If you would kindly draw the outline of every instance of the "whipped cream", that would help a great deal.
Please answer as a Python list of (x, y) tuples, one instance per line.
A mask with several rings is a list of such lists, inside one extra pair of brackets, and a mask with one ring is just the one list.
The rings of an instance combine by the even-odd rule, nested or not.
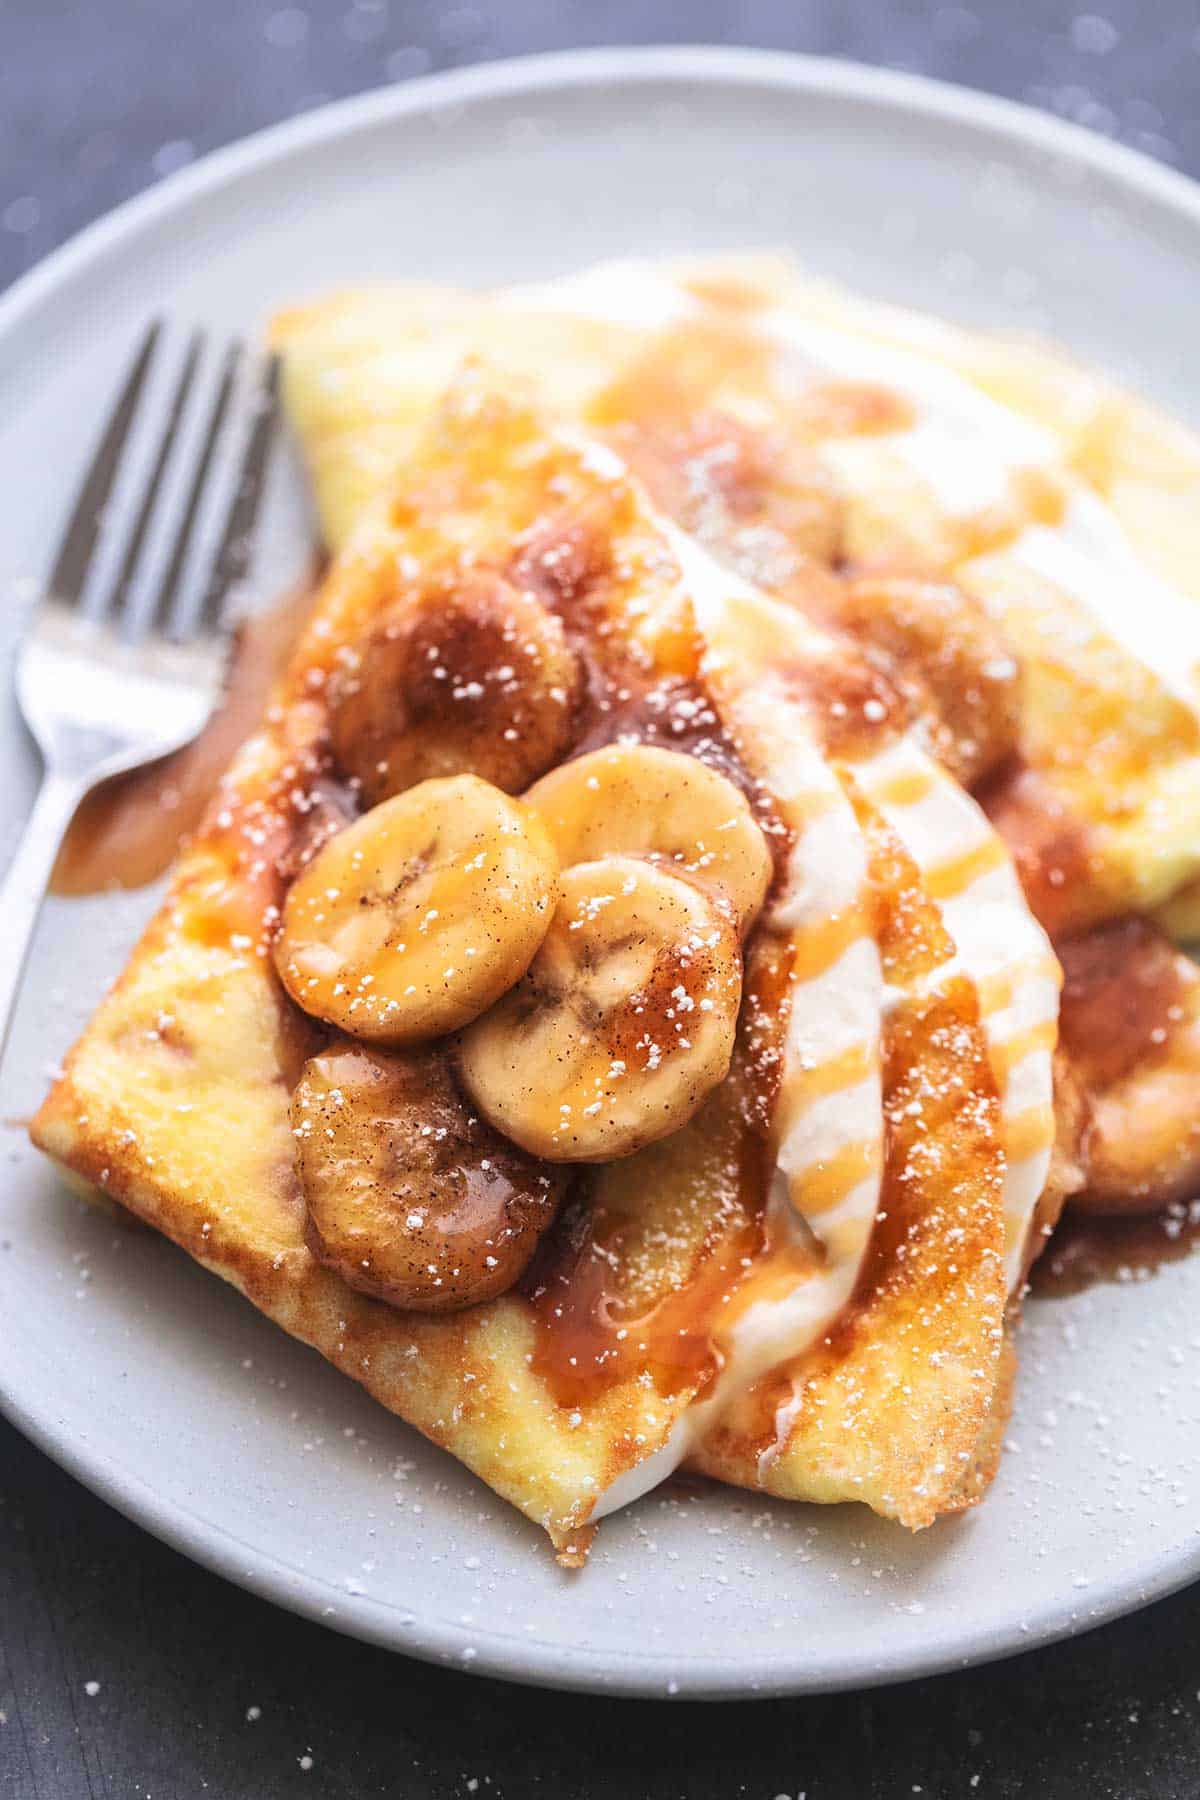
[[(974, 851), (996, 846), (995, 860), (981, 854), (979, 868), (955, 891), (938, 900), (943, 919), (957, 950), (954, 959), (934, 972), (939, 984), (956, 975), (967, 975), (979, 992), (982, 1022), (996, 1073), (1005, 1125), (1018, 1133), (1030, 1123), (1045, 1140), (1023, 1154), (1007, 1156), (1005, 1180), (1006, 1270), (1011, 1290), (1021, 1279), (1030, 1223), (1048, 1177), (1053, 1144), (1053, 1043), (1036, 1042), (1009, 1068), (1007, 1050), (1037, 1037), (1037, 1028), (1057, 1021), (1060, 983), (1058, 965), (1047, 937), (1030, 912), (1014, 868), (996, 832), (974, 800), (908, 736), (857, 768), (856, 776), (927, 880)], [(919, 797), (899, 803), (888, 797), (910, 775)]]

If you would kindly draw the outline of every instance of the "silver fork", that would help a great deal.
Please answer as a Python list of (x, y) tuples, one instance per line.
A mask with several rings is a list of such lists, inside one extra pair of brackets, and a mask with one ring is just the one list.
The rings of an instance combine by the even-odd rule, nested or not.
[[(228, 640), (227, 599), (246, 573), (277, 416), (277, 362), (271, 358), (256, 372), (248, 429), (237, 431), (240, 346), (231, 346), (217, 375), (202, 374), (204, 339), (195, 334), (160, 415), (147, 421), (152, 370), (163, 333), (159, 320), (151, 323), (115, 403), (58, 550), (53, 569), (17, 655), (16, 689), (22, 712), (43, 757), (43, 785), (0, 892), (0, 1055), (4, 1048), (32, 934), (63, 836), (81, 799), (96, 783), (179, 749), (200, 733), (221, 693)], [(210, 564), (203, 570), (191, 569), (193, 539), (209, 498), (223, 494), (228, 480), (230, 496)], [(124, 458), (139, 434), (150, 436), (149, 470), (127, 507), (110, 506)], [(97, 603), (87, 578), (111, 532), (121, 555), (116, 577)], [(151, 524), (170, 548), (148, 596), (142, 568)], [(190, 451), (179, 443), (180, 427), (188, 417), (203, 420)], [(230, 439), (240, 438), (240, 464), (234, 476)]]

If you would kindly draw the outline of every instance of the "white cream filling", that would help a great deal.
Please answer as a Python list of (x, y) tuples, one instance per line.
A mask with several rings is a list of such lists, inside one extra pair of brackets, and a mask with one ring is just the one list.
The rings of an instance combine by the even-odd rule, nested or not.
[[(838, 1095), (804, 1100), (804, 1076), (848, 1051), (865, 1048), (877, 1070), (884, 998), (877, 945), (866, 935), (856, 938), (831, 965), (792, 986), (775, 1125), (777, 1167), (787, 1176), (792, 1205), (804, 1217), (806, 1178), (846, 1148), (874, 1141), (882, 1164), (882, 1093), (878, 1074)], [(804, 705), (786, 696), (766, 671), (753, 688), (742, 729), (754, 731), (757, 770), (795, 833), (784, 890), (765, 925), (768, 930), (801, 938), (805, 931), (851, 913), (863, 896), (868, 870), (861, 830), (837, 778), (815, 741)], [(670, 541), (705, 640), (719, 655), (726, 639), (737, 656), (737, 618), (728, 611), (732, 598), (761, 610), (780, 637), (824, 647), (827, 640), (796, 613), (761, 595), (668, 521), (658, 521)], [(838, 1243), (843, 1255), (861, 1259), (876, 1214), (879, 1179), (870, 1198), (864, 1190), (855, 1214), (860, 1242), (855, 1240), (848, 1216), (839, 1221)], [(820, 1216), (807, 1221), (824, 1242)]]
[[(859, 1122), (872, 1116), (880, 1101), (879, 1079), (866, 1078), (863, 1082), (816, 1099), (799, 1111), (795, 1124), (778, 1148), (777, 1166), (787, 1179), (791, 1190), (800, 1193), (805, 1178), (818, 1170), (828, 1159), (830, 1145), (834, 1143), (853, 1144)], [(804, 988), (805, 1004), (815, 1004), (811, 983)], [(828, 1215), (822, 1214), (819, 1222), (823, 1226)], [(816, 1230), (818, 1221), (810, 1221)]]
[(519, 309), (571, 313), (605, 323), (648, 331), (660, 330), (699, 311), (697, 303), (666, 274), (650, 265), (612, 260), (544, 283), (511, 286), (497, 293), (498, 302)]
[[(1012, 1038), (1036, 1025), (1057, 1019), (1059, 994), (1050, 942), (1031, 914), (1007, 852), (1001, 863), (980, 873), (958, 893), (940, 902), (941, 915), (957, 950), (954, 959), (934, 972), (937, 983), (961, 972), (982, 989), (999, 977), (1012, 981), (1012, 999), (1001, 1007), (984, 1008), (982, 1021), (990, 1050), (1001, 1053)], [(855, 771), (858, 778), (923, 874), (997, 838), (994, 830), (973, 799), (905, 737)], [(1029, 1226), (1049, 1174), (1052, 1146), (1006, 1162), (1004, 1199), (1006, 1226), (1006, 1271), (1011, 1288), (1019, 1281)], [(1022, 1059), (1020, 1083), (1009, 1073), (1001, 1088), (1002, 1116), (1012, 1122), (1035, 1106), (1053, 1106), (1053, 1056), (1051, 1048), (1038, 1048)], [(932, 784), (920, 799), (903, 805), (887, 799), (887, 788), (896, 778), (910, 773), (931, 778)]]

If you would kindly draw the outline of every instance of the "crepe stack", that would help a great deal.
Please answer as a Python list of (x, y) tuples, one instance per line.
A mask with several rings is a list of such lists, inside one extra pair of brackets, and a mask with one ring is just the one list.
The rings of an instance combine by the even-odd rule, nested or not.
[[(1190, 577), (1200, 458), (1181, 432), (1040, 349), (987, 343), (805, 284), (785, 262), (741, 259), (679, 268), (613, 265), (546, 287), (479, 296), (409, 286), (339, 295), (278, 319), (287, 403), (331, 556), (312, 619), (259, 733), (239, 752), (154, 921), (33, 1122), (34, 1139), (68, 1171), (162, 1230), (545, 1527), (563, 1560), (580, 1561), (595, 1523), (686, 1467), (799, 1501), (859, 1501), (913, 1529), (978, 1500), (994, 1473), (1010, 1397), (1016, 1317), (1026, 1274), (1065, 1202), (1111, 1210), (1162, 1206), (1196, 1179), (1197, 981), (1165, 930), (1190, 931), (1200, 884), (1200, 741)], [(347, 995), (320, 935), (389, 829), (428, 829), (431, 856), (482, 809), (524, 848), (469, 977)], [(430, 1176), (433, 1132), (438, 1192), (507, 1180), (507, 1221), (495, 1256), (412, 1271), (424, 1214), (392, 1203), (388, 1233), (363, 1227), (360, 1141)], [(692, 934), (674, 986), (616, 978), (675, 907)], [(586, 1107), (564, 1074), (593, 1042), (606, 1048)], [(613, 1019), (627, 1003), (655, 1024), (615, 1043)], [(408, 904), (377, 877), (362, 906)]]

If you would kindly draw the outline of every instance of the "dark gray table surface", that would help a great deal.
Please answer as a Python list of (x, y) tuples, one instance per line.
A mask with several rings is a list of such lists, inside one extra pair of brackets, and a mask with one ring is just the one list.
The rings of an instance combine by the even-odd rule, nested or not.
[[(997, 1666), (861, 1696), (720, 1706), (604, 1701), (531, 1692), (426, 1667), (358, 1645), (277, 1611), (188, 1563), (107, 1508), (0, 1423), (0, 1797), (4, 1800), (277, 1800), (278, 1796), (611, 1800), (888, 1800), (892, 1797), (1171, 1800), (1200, 1796), (1200, 1592), (1187, 1593), (1082, 1639)], [(731, 41), (834, 53), (937, 75), (1034, 102), (1200, 174), (1200, 11), (1195, 0), (943, 0), (693, 0), (308, 0), (0, 0), (0, 287), (110, 206), (209, 149), (325, 99), (475, 59), (589, 43)]]

